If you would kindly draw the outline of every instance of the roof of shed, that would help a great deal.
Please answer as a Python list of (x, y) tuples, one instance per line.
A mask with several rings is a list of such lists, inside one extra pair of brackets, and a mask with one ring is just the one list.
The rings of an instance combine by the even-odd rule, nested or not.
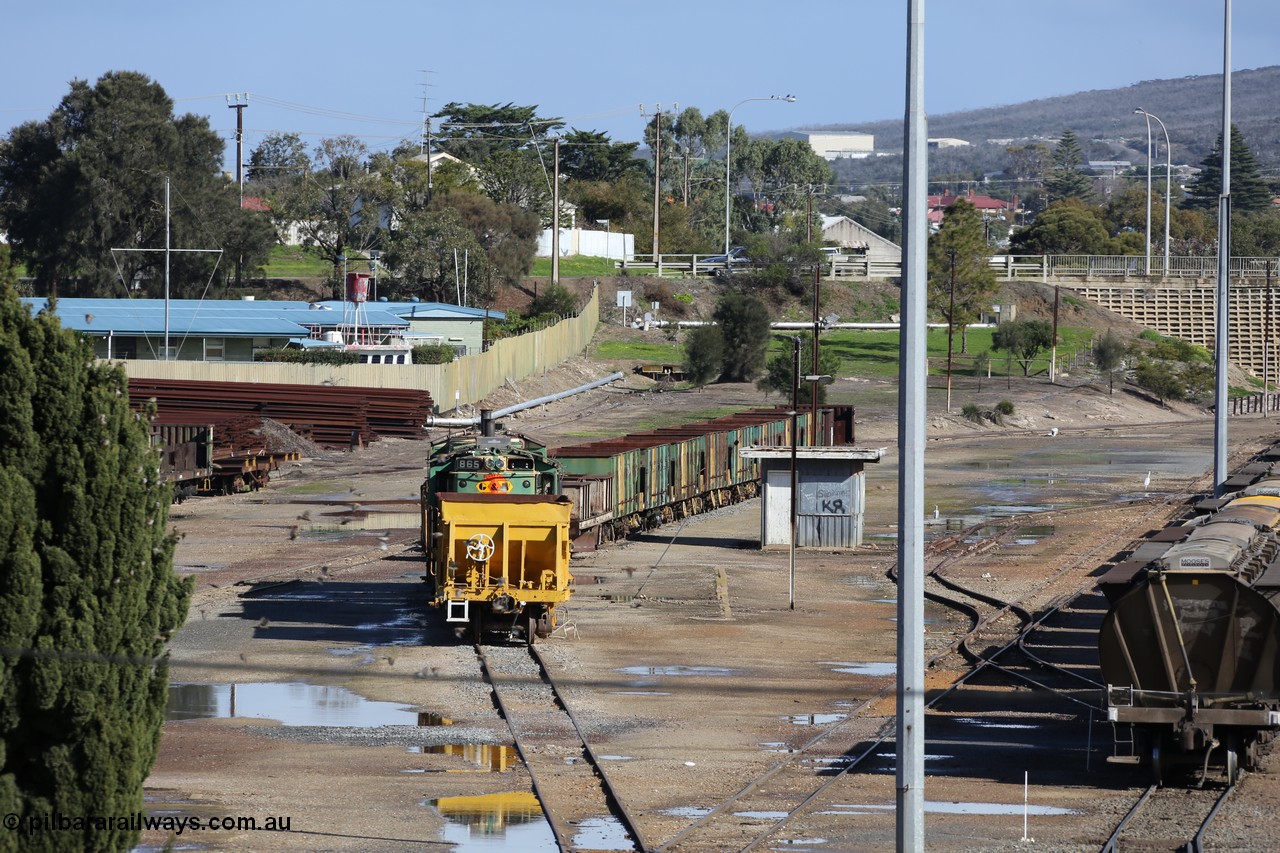
[[(474, 320), (483, 319), (486, 313), (486, 309), (437, 302), (389, 301), (380, 301), (366, 304), (379, 310), (394, 314), (406, 320), (419, 319), (451, 319)], [(315, 304), (337, 310), (346, 303), (340, 300), (327, 300)], [(505, 319), (505, 312), (489, 310), (487, 315), (492, 319), (501, 320)]]
[[(334, 327), (354, 321), (354, 317), (346, 318), (341, 311), (318, 311), (309, 303), (300, 301), (214, 300), (169, 299), (167, 325), (170, 335), (237, 337), (306, 337), (312, 326)], [(60, 298), (56, 302), (56, 314), (63, 327), (95, 335), (163, 335), (166, 327), (166, 305), (163, 299)], [(380, 310), (368, 310), (362, 318), (362, 325), (402, 328), (408, 323), (394, 314)], [(33, 312), (44, 310), (49, 306), (46, 298), (23, 298)]]

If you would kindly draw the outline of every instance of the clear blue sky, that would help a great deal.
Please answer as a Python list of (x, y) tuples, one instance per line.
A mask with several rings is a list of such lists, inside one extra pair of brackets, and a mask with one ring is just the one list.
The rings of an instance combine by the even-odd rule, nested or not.
[[(93, 81), (109, 70), (136, 70), (152, 76), (177, 102), (177, 112), (203, 114), (229, 143), (234, 139), (235, 112), (226, 106), (226, 93), (247, 93), (245, 154), (269, 132), (298, 132), (310, 147), (322, 137), (353, 133), (377, 151), (418, 136), (424, 90), (430, 112), (449, 102), (538, 104), (540, 115), (563, 117), (573, 129), (606, 131), (616, 142), (640, 139), (644, 122), (639, 107), (697, 106), (705, 112), (732, 107), (745, 98), (795, 94), (797, 103), (747, 103), (733, 117), (752, 132), (867, 122), (903, 116), (907, 3), (887, 0), (823, 0), (619, 3), (614, 0), (488, 0), (484, 2), (318, 2), (225, 0), (209, 3), (68, 0), (63, 2), (15, 4), (4, 13), (5, 47), (0, 56), (0, 132), (49, 115), (75, 78)], [(933, 115), (1222, 70), (1224, 3), (1198, 0), (926, 0), (925, 108)], [(1280, 64), (1280, 1), (1234, 0), (1232, 66), (1236, 70)]]

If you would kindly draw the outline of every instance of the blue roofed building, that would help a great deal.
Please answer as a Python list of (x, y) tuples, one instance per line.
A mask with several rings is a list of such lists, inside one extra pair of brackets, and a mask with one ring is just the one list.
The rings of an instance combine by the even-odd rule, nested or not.
[[(91, 339), (96, 356), (107, 359), (165, 360), (166, 336), (171, 360), (252, 362), (256, 351), (291, 346), (314, 345), (336, 347), (350, 343), (376, 343), (402, 339), (410, 323), (391, 312), (366, 304), (357, 316), (349, 303), (324, 304), (295, 301), (141, 299), (58, 298), (55, 310), (62, 327), (77, 330)], [(23, 298), (32, 311), (46, 310), (49, 302), (46, 298)]]
[[(370, 311), (377, 310), (394, 315), (409, 324), (403, 335), (411, 345), (441, 344), (453, 347), (459, 356), (476, 354), (484, 350), (486, 316), (490, 322), (501, 322), (506, 318), (503, 312), (444, 303), (414, 301), (396, 302), (380, 301), (366, 303)], [(327, 310), (340, 311), (345, 303), (339, 300), (314, 303)]]

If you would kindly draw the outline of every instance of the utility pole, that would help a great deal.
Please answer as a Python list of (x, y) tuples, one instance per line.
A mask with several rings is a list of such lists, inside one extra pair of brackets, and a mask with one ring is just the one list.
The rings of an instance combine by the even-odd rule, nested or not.
[[(236, 109), (236, 177), (239, 189), (240, 208), (244, 207), (243, 138), (243, 110), (248, 106), (248, 93), (240, 93), (226, 96), (228, 108)], [(241, 286), (243, 279), (243, 254), (237, 255), (235, 277), (236, 285)]]
[(1060, 298), (1060, 287), (1055, 283), (1054, 288), (1055, 296), (1053, 310), (1053, 323), (1051, 353), (1051, 359), (1049, 369), (1049, 375), (1050, 383), (1053, 384), (1056, 380), (1057, 345), (1058, 333), (1058, 325)]
[(240, 204), (243, 208), (244, 194), (243, 155), (243, 111), (248, 105), (248, 93), (239, 93), (226, 96), (228, 108), (235, 109), (237, 114), (236, 119), (236, 177), (240, 194)]
[[(652, 243), (652, 253), (656, 265), (660, 251), (659, 239), (660, 235), (659, 223), (660, 201), (661, 157), (661, 139), (662, 135), (661, 120), (663, 114), (660, 104), (655, 104), (655, 112), (652, 116), (655, 120), (655, 142), (653, 148), (654, 172), (653, 232)], [(640, 107), (642, 116), (647, 117), (643, 104)], [(678, 104), (674, 104), (673, 110), (678, 109)]]
[(1215, 355), (1214, 497), (1221, 497), (1224, 492), (1224, 484), (1229, 475), (1227, 452), (1228, 434), (1227, 415), (1229, 395), (1227, 370), (1230, 358), (1229, 339), (1229, 284), (1231, 241), (1231, 208), (1230, 185), (1231, 137), (1231, 0), (1224, 0), (1224, 20), (1221, 179), (1218, 215), (1218, 270), (1216, 290)]
[(659, 251), (660, 195), (661, 155), (661, 119), (662, 115), (660, 105), (656, 105), (655, 124), (654, 173), (654, 201), (652, 250), (656, 264)]
[(792, 402), (790, 415), (790, 500), (789, 521), (790, 525), (789, 546), (789, 608), (794, 610), (795, 600), (795, 554), (797, 531), (798, 504), (797, 447), (798, 388), (799, 378), (801, 338), (797, 336), (792, 338), (793, 351), (792, 362)]
[(813, 337), (811, 367), (811, 374), (814, 378), (811, 385), (811, 436), (809, 442), (811, 446), (817, 446), (819, 433), (818, 420), (819, 407), (818, 403), (819, 375), (820, 294), (821, 265), (818, 261), (814, 267), (813, 326)]
[(1269, 363), (1269, 354), (1272, 344), (1272, 264), (1268, 261), (1266, 275), (1265, 308), (1265, 330), (1263, 350), (1263, 374), (1264, 386), (1262, 412), (1265, 419), (1267, 416), (1270, 394)]
[[(427, 108), (428, 97), (427, 90), (431, 84), (427, 83), (425, 77), (421, 85), (423, 92), (421, 97), (422, 107), (421, 129), (420, 134), (420, 155), (426, 154), (427, 204), (429, 208), (432, 198), (431, 123)], [(435, 73), (429, 70), (419, 70), (424, 75)]]
[(813, 239), (813, 222), (812, 218), (813, 198), (813, 186), (809, 184), (807, 198), (806, 229), (806, 242), (812, 243)]
[(957, 249), (947, 249), (947, 254), (950, 262), (949, 295), (948, 334), (947, 373), (947, 412), (951, 411), (954, 319), (955, 305), (956, 265)]
[(925, 849), (925, 789), (924, 756), (925, 735), (924, 588), (924, 467), (927, 373), (927, 184), (928, 148), (927, 119), (924, 107), (924, 0), (909, 0), (907, 19), (907, 84), (904, 134), (902, 313), (899, 378), (898, 571), (899, 575), (897, 641), (898, 682), (896, 721), (896, 853), (922, 853)]
[(552, 255), (552, 271), (551, 282), (558, 285), (560, 278), (560, 271), (559, 233), (560, 229), (559, 172), (560, 157), (559, 153), (560, 139), (558, 135), (554, 140), (553, 157), (553, 222), (551, 251)]

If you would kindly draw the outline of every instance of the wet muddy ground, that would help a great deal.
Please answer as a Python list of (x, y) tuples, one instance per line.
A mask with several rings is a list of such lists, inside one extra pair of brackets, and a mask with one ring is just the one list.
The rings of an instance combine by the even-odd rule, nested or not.
[[(257, 494), (191, 501), (174, 509), (179, 568), (197, 579), (191, 616), (173, 644), (171, 716), (146, 793), (153, 814), (291, 817), (289, 833), (218, 831), (180, 838), (178, 844), (218, 850), (553, 850), (555, 845), (480, 677), (473, 653), (423, 600), (412, 501), (422, 477), (424, 443), (392, 441), (300, 463)], [(759, 550), (759, 504), (753, 501), (643, 534), (624, 544), (575, 557), (576, 593), (546, 653), (649, 840), (665, 841), (816, 734), (831, 730), (831, 747), (808, 758), (820, 770), (892, 721), (897, 589), (884, 575), (893, 560), (897, 503), (893, 414), (866, 412), (858, 443), (889, 448), (867, 475), (867, 545), (854, 552), (798, 551), (793, 587), (786, 552)], [(939, 534), (1012, 513), (1038, 513), (1016, 541), (963, 568), (999, 594), (1029, 590), (1068, 562), (1092, 559), (1101, 545), (1145, 532), (1138, 510), (1192, 492), (1211, 462), (1212, 421), (1204, 414), (1100, 409), (1096, 394), (1018, 404), (1036, 417), (1010, 430), (979, 429), (942, 417), (931, 420), (926, 465), (927, 522)], [(1027, 831), (1041, 850), (1089, 850), (1140, 777), (1102, 763), (1111, 746), (1105, 726), (1082, 723), (1071, 710), (1012, 710), (1007, 727), (995, 728), (960, 709), (941, 713), (927, 735), (926, 825), (930, 850), (1024, 850)], [(873, 772), (861, 775), (771, 841), (769, 850), (893, 850), (894, 838), (892, 744)], [(599, 430), (642, 417), (654, 398), (613, 393), (524, 416), (514, 427), (554, 444), (570, 442), (587, 405)], [(1266, 815), (1280, 788), (1266, 772), (1251, 777), (1235, 806), (1241, 815)], [(926, 607), (926, 653), (944, 650), (963, 621), (932, 603)], [(606, 823), (580, 825), (583, 849), (629, 849)], [(736, 815), (740, 837), (748, 840), (776, 819), (768, 805)], [(1233, 447), (1272, 436), (1271, 423), (1233, 423)], [(953, 658), (928, 674), (930, 688), (952, 682), (963, 667)], [(763, 402), (753, 389), (720, 389), (722, 401)], [(994, 686), (972, 702), (1015, 704)], [(1249, 829), (1230, 849), (1249, 849), (1266, 831)], [(1101, 501), (1094, 513), (1054, 512)], [(868, 712), (850, 711), (879, 696)]]

